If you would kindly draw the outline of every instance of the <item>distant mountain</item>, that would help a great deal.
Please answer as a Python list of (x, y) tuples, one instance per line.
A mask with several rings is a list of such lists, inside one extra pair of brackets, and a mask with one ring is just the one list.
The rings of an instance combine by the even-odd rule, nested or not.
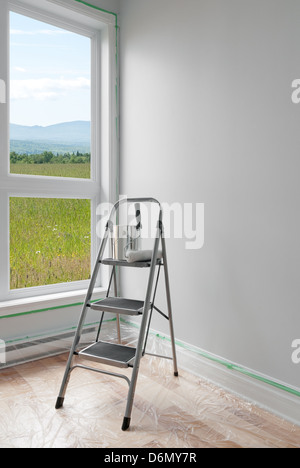
[(76, 121), (72, 122), (66, 122), (44, 127), (40, 126), (25, 126), (14, 124), (10, 124), (10, 139), (12, 140), (36, 142), (44, 143), (58, 143), (64, 145), (70, 145), (79, 144), (90, 145), (91, 125), (89, 121)]
[(46, 151), (52, 152), (53, 154), (77, 153), (77, 151), (81, 153), (90, 153), (90, 143), (77, 143), (75, 142), (71, 144), (62, 144), (58, 142), (48, 142), (36, 140), (35, 141), (31, 140), (26, 141), (24, 140), (10, 140), (10, 152), (15, 152), (19, 154), (40, 154)]

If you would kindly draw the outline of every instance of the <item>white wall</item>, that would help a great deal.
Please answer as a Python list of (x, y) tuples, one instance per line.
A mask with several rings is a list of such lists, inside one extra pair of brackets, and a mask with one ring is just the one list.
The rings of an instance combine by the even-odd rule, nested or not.
[[(300, 39), (300, 2), (293, 0), (121, 0), (121, 192), (130, 196), (154, 196), (164, 202), (205, 202), (205, 246), (200, 251), (187, 251), (182, 240), (171, 240), (167, 242), (176, 332), (178, 338), (227, 359), (299, 388), (299, 368), (291, 360), (291, 342), (300, 336), (299, 239), (300, 161), (299, 143), (300, 107), (291, 102), (291, 82), (300, 76), (300, 62), (298, 50)], [(134, 281), (132, 276), (122, 278), (123, 294), (142, 294), (145, 277), (140, 281), (134, 272)], [(167, 331), (165, 324), (154, 322), (154, 327)]]

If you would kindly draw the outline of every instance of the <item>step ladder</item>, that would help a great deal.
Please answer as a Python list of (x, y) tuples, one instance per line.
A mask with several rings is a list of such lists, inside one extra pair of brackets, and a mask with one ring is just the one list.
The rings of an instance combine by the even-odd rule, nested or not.
[[(107, 223), (86, 297), (82, 310), (73, 343), (70, 352), (55, 409), (60, 409), (63, 405), (66, 391), (72, 371), (76, 368), (81, 368), (124, 379), (129, 385), (126, 410), (121, 430), (126, 431), (130, 426), (134, 398), (141, 359), (145, 354), (173, 360), (174, 376), (178, 376), (174, 329), (173, 323), (169, 279), (165, 239), (162, 218), (162, 209), (160, 203), (154, 198), (126, 198), (118, 201), (113, 207)], [(123, 203), (134, 204), (137, 208), (142, 203), (158, 203), (159, 213), (152, 256), (149, 260), (130, 263), (126, 260), (118, 260), (111, 258), (103, 258), (104, 253), (109, 236), (113, 226), (113, 220)], [(149, 276), (146, 293), (144, 300), (139, 300), (117, 297), (117, 280), (116, 271), (117, 267), (149, 268)], [(172, 357), (159, 355), (146, 352), (147, 342), (153, 311), (157, 312), (169, 321), (172, 350)], [(120, 344), (120, 315), (141, 316), (141, 321), (136, 348)], [(79, 345), (87, 313), (89, 309), (101, 312), (101, 316), (95, 342), (83, 349)], [(117, 314), (119, 344), (106, 342), (99, 339), (104, 316), (107, 312)], [(93, 293), (101, 264), (112, 268), (106, 299), (95, 302), (92, 300)], [(165, 285), (168, 314), (164, 314), (155, 304), (155, 300), (161, 267), (164, 271)], [(73, 361), (81, 358), (79, 357), (99, 363), (120, 368), (132, 368), (131, 380), (126, 375), (76, 363)], [(114, 296), (110, 296), (111, 285), (114, 279)], [(140, 212), (138, 208), (137, 213), (138, 222), (140, 227)], [(159, 246), (161, 242), (162, 255), (159, 255)]]

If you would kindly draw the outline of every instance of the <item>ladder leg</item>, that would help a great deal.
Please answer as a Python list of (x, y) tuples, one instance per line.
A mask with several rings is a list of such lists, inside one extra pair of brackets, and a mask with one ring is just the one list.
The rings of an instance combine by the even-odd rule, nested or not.
[[(148, 312), (146, 308), (145, 309), (142, 322), (140, 330), (139, 337), (136, 349), (136, 354), (134, 363), (128, 395), (127, 400), (127, 405), (122, 427), (122, 430), (125, 431), (129, 428), (130, 424), (134, 398), (139, 369), (142, 356), (144, 339), (145, 333), (148, 317)], [(149, 308), (149, 302), (148, 304), (148, 310)]]
[(165, 278), (165, 282), (167, 301), (169, 321), (170, 333), (172, 348), (173, 361), (174, 369), (174, 376), (178, 376), (178, 372), (177, 359), (175, 341), (175, 335), (174, 330), (172, 310), (171, 299), (169, 279), (168, 268), (166, 249), (164, 235), (162, 235), (162, 247), (164, 267)]
[(55, 408), (58, 409), (62, 407), (64, 400), (66, 391), (69, 381), (75, 352), (80, 340), (88, 308), (88, 304), (90, 303), (98, 274), (99, 272), (101, 259), (104, 251), (107, 240), (108, 234), (108, 225), (107, 225), (104, 237), (101, 244), (92, 276), (80, 317), (76, 332), (70, 352), (67, 364), (61, 386), (60, 391), (56, 403)]
[(126, 410), (122, 426), (122, 430), (125, 431), (129, 428), (130, 424), (134, 398), (140, 363), (142, 357), (143, 351), (143, 347), (145, 338), (145, 334), (147, 325), (150, 306), (150, 301), (153, 284), (154, 277), (159, 245), (161, 229), (160, 231), (160, 223), (159, 223), (153, 251), (148, 283), (146, 297), (144, 305), (143, 317), (142, 319), (136, 351), (136, 355), (128, 394)]
[[(96, 337), (96, 342), (98, 342), (104, 318), (105, 312), (102, 312), (101, 318), (100, 320), (98, 329)], [(107, 291), (106, 298), (108, 298), (110, 293), (111, 286), (112, 280), (114, 276), (115, 272), (115, 266), (114, 266), (111, 273), (110, 278), (108, 289)]]
[[(117, 327), (118, 343), (121, 344), (121, 333), (120, 320), (120, 316), (118, 313), (116, 317), (117, 323)], [(116, 267), (114, 267), (114, 296), (117, 297), (118, 297), (117, 276), (116, 276), (117, 274)]]
[(118, 343), (120, 344), (122, 343), (121, 334), (120, 318), (120, 316), (118, 313), (116, 317), (117, 323), (117, 327)]
[(77, 346), (80, 340), (81, 335), (83, 326), (85, 319), (87, 310), (86, 303), (83, 309), (78, 326), (76, 333), (70, 353), (62, 382), (59, 394), (56, 403), (55, 408), (58, 409), (62, 407), (64, 400), (66, 391), (69, 381), (74, 358), (74, 354)]

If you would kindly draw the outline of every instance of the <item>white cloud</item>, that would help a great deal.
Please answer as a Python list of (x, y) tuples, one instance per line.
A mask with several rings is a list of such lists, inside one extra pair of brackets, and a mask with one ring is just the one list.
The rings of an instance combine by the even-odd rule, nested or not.
[(16, 66), (15, 68), (14, 66), (14, 70), (20, 72), (25, 73), (26, 71), (26, 69), (21, 67)]
[(63, 78), (57, 79), (44, 78), (40, 79), (16, 80), (11, 80), (11, 100), (17, 100), (32, 99), (45, 101), (44, 100), (54, 99), (65, 94), (69, 91), (88, 89), (90, 88), (90, 79), (79, 77), (75, 79), (67, 79)]

